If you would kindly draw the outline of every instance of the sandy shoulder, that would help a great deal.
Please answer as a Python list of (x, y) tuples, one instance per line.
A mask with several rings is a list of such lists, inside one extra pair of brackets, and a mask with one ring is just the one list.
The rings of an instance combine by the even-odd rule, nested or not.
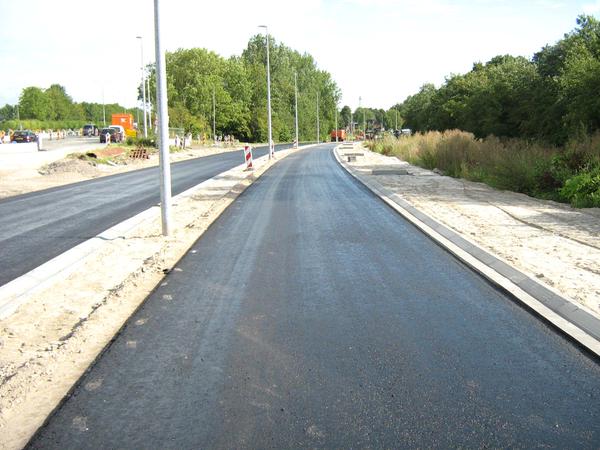
[[(277, 160), (270, 161), (265, 157), (255, 160), (255, 170), (249, 173), (238, 166), (202, 184), (199, 190), (175, 198), (172, 207), (173, 234), (167, 238), (161, 236), (160, 210), (156, 208), (152, 217), (116, 238), (106, 242), (101, 248), (78, 263), (76, 270), (28, 296), (27, 302), (21, 305), (15, 313), (0, 321), (0, 449), (19, 449), (23, 446), (103, 349), (107, 346), (127, 320), (169, 271), (178, 271), (177, 263), (214, 220), (232, 203), (243, 190), (277, 161), (298, 150), (286, 150), (277, 152)], [(176, 154), (176, 160), (212, 151), (199, 150), (186, 155)], [(167, 308), (171, 299), (164, 298)], [(131, 326), (144, 326), (143, 322)]]
[[(80, 151), (89, 151), (74, 148), (64, 152), (44, 152), (34, 155), (22, 154), (18, 164), (14, 163), (0, 165), (0, 199), (68, 184), (159, 165), (159, 159), (157, 154), (151, 155), (149, 159), (129, 159), (125, 163), (114, 166), (103, 164), (94, 165), (83, 161), (69, 160), (69, 164), (63, 164), (63, 170), (58, 168), (50, 173), (43, 173), (45, 165), (59, 162), (70, 153), (76, 153)], [(207, 156), (225, 152), (240, 151), (240, 164), (243, 163), (242, 147), (214, 147), (192, 146), (193, 147), (170, 155), (170, 161), (174, 162)], [(35, 160), (30, 156), (36, 156)], [(64, 158), (62, 162), (66, 162)]]
[[(575, 301), (600, 315), (600, 208), (578, 209), (554, 202), (535, 199), (522, 194), (492, 189), (486, 185), (439, 175), (430, 171), (413, 166), (394, 157), (389, 157), (361, 149), (365, 154), (350, 164), (364, 176), (371, 177), (388, 189), (395, 192), (418, 209), (469, 239), (520, 270), (536, 278), (550, 288)], [(407, 169), (408, 175), (372, 175), (372, 170), (392, 167)]]

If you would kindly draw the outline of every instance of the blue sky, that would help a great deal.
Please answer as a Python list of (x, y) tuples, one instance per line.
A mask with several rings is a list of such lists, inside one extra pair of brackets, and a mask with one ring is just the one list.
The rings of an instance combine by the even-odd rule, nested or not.
[[(259, 32), (258, 25), (267, 24), (272, 35), (294, 49), (312, 54), (321, 68), (330, 72), (343, 93), (341, 105), (358, 106), (360, 96), (365, 106), (387, 108), (414, 93), (427, 81), (440, 85), (448, 74), (468, 72), (475, 61), (484, 62), (499, 54), (531, 56), (543, 46), (555, 42), (574, 28), (576, 16), (583, 13), (600, 16), (600, 0), (303, 0), (203, 1), (161, 0), (164, 9), (163, 36), (167, 49), (203, 47), (225, 56), (241, 53), (251, 36)], [(136, 89), (140, 76), (140, 42), (135, 36), (144, 36), (144, 54), (146, 62), (154, 61), (153, 38), (153, 0), (105, 0), (101, 2), (72, 0), (0, 0), (0, 104), (16, 103), (21, 90), (28, 86), (48, 87), (52, 83), (63, 84), (75, 101), (102, 101), (102, 92), (106, 101), (133, 107), (136, 103)]]

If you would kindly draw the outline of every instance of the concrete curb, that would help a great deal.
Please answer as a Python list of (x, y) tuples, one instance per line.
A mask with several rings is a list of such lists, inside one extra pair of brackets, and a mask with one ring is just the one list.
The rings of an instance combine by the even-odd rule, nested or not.
[[(26, 302), (31, 295), (43, 289), (54, 282), (64, 279), (74, 272), (84, 261), (87, 257), (96, 252), (111, 241), (124, 238), (127, 233), (145, 222), (154, 220), (161, 215), (159, 205), (155, 205), (87, 240), (30, 271), (0, 287), (0, 320), (6, 318), (15, 312), (20, 306)], [(173, 202), (189, 197), (201, 189), (212, 187), (216, 184), (221, 183), (221, 189), (224, 185), (231, 184), (231, 190), (240, 180), (226, 180), (229, 171), (238, 171), (246, 166), (244, 162), (173, 197)], [(263, 164), (268, 158), (268, 154), (259, 158), (255, 159), (255, 163)], [(299, 146), (300, 150), (312, 147), (313, 145)], [(254, 172), (249, 172), (245, 178), (252, 176)]]
[(451, 253), (468, 266), (496, 285), (507, 291), (529, 309), (566, 334), (595, 355), (600, 357), (600, 319), (596, 315), (574, 301), (561, 295), (491, 254), (486, 250), (428, 216), (417, 209), (398, 195), (377, 182), (366, 178), (340, 158), (338, 145), (334, 151), (335, 158), (344, 169), (386, 203), (437, 243)]

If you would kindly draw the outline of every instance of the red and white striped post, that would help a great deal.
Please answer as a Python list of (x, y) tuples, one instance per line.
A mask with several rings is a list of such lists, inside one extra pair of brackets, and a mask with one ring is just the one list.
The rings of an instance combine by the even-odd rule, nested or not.
[(251, 170), (253, 169), (252, 156), (252, 150), (250, 146), (244, 146), (244, 150), (246, 166), (246, 170)]

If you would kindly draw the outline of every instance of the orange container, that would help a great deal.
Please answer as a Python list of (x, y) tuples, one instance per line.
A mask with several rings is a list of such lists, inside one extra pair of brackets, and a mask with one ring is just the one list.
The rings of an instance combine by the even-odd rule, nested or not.
[(111, 125), (121, 125), (127, 132), (127, 130), (131, 130), (134, 128), (133, 123), (133, 115), (131, 114), (112, 114), (112, 121)]

